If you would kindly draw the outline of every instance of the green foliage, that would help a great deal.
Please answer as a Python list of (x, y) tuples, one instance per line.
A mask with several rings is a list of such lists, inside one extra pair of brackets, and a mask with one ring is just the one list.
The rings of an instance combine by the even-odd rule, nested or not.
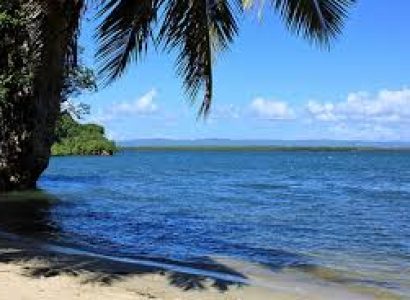
[(29, 36), (27, 29), (28, 20), (19, 1), (10, 1), (0, 0), (0, 105), (5, 106), (6, 104), (10, 106), (14, 104), (11, 99), (22, 98), (30, 93), (32, 75), (31, 64), (30, 65), (31, 57), (30, 48), (28, 44)]
[[(24, 1), (12, 1), (0, 0), (0, 114), (6, 110), (12, 115), (19, 110), (28, 105), (25, 101), (32, 101), (33, 82), (32, 81), (34, 65), (33, 60), (35, 47), (30, 42), (30, 37), (28, 30), (30, 23), (30, 14), (24, 5)], [(64, 110), (57, 124), (55, 131), (56, 142), (52, 148), (52, 153), (56, 155), (113, 153), (116, 149), (115, 144), (104, 137), (104, 128), (92, 124), (82, 125), (76, 122), (71, 116), (78, 118), (88, 113), (89, 107), (85, 104), (73, 104), (70, 100), (85, 91), (93, 92), (97, 90), (96, 80), (93, 70), (85, 66), (81, 64), (66, 64), (62, 75), (64, 79), (60, 100), (63, 104)]]
[(108, 140), (104, 135), (104, 128), (94, 124), (81, 124), (77, 122), (68, 114), (63, 114), (57, 124), (55, 134), (56, 138), (56, 142), (52, 147), (52, 155), (108, 155), (113, 154), (117, 150), (114, 142)]
[[(96, 77), (93, 70), (82, 63), (80, 60), (77, 65), (68, 67), (66, 67), (64, 77), (63, 87), (61, 95), (62, 101), (63, 102), (67, 101), (70, 98), (74, 98), (78, 96), (82, 93), (86, 91), (91, 92), (96, 92), (97, 90)], [(79, 54), (82, 54), (83, 50), (81, 47)]]
[[(81, 119), (83, 115), (89, 114), (90, 110), (90, 105), (83, 103), (73, 103), (70, 99), (74, 98), (80, 95), (84, 92), (96, 92), (98, 89), (95, 75), (93, 69), (86, 66), (80, 61), (78, 65), (67, 67), (65, 68), (63, 85), (61, 93), (62, 111), (63, 113), (67, 113), (73, 116), (78, 119)], [(79, 50), (80, 54), (82, 53), (82, 49)]]

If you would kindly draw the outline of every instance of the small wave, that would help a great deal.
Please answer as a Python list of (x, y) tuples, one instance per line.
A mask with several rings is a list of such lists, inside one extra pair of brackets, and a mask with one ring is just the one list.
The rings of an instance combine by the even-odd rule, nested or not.
[(236, 186), (247, 188), (259, 190), (270, 190), (283, 189), (287, 189), (291, 187), (291, 185), (283, 184), (279, 184), (261, 183), (252, 183), (248, 184), (240, 184)]

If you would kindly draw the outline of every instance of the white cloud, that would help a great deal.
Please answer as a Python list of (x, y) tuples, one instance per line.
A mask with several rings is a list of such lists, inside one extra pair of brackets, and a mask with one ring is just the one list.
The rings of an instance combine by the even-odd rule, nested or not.
[(317, 120), (324, 121), (339, 122), (344, 121), (390, 123), (391, 122), (406, 122), (410, 121), (410, 89), (402, 89), (397, 91), (387, 90), (383, 90), (373, 96), (365, 92), (352, 93), (348, 95), (346, 100), (342, 102), (332, 103), (319, 103), (311, 100), (307, 105), (307, 110), (312, 117)]
[(309, 101), (306, 106), (306, 109), (311, 118), (312, 122), (320, 122), (320, 126), (336, 139), (358, 139), (381, 140), (392, 140), (409, 139), (408, 131), (410, 123), (410, 89), (404, 88), (399, 90), (382, 90), (375, 94), (364, 92), (349, 93), (344, 101), (322, 103), (314, 101)]
[(143, 95), (143, 96), (132, 102), (123, 102), (118, 104), (114, 104), (113, 106), (109, 108), (109, 112), (114, 115), (147, 115), (152, 114), (158, 111), (158, 106), (154, 100), (157, 95), (156, 90), (152, 89), (152, 90)]
[(314, 101), (309, 101), (307, 105), (307, 109), (310, 114), (316, 119), (320, 121), (337, 121), (337, 117), (334, 114), (334, 104), (330, 103), (321, 104)]
[(295, 115), (293, 110), (290, 108), (286, 102), (278, 101), (273, 101), (264, 99), (259, 97), (254, 99), (251, 103), (249, 107), (250, 111), (259, 118), (271, 120), (286, 120), (294, 118)]
[[(291, 130), (300, 132), (299, 136), (314, 138), (377, 140), (410, 140), (410, 89), (403, 88), (399, 90), (382, 90), (374, 94), (363, 92), (350, 93), (341, 101), (322, 102), (318, 101), (298, 102), (290, 106), (288, 102), (257, 97), (246, 104), (223, 104), (216, 100), (212, 109), (210, 116), (205, 125), (201, 123), (192, 132), (200, 132), (217, 136), (222, 133), (213, 130), (228, 123), (232, 125), (245, 124), (248, 129), (253, 127), (259, 130), (271, 130), (274, 126), (269, 122), (262, 122), (258, 120), (292, 120), (292, 126)], [(181, 111), (167, 111), (159, 107), (156, 101), (157, 92), (153, 89), (134, 101), (115, 103), (100, 110), (91, 116), (91, 121), (107, 126), (108, 135), (116, 139), (123, 139), (128, 138), (119, 134), (122, 130), (122, 125), (134, 120), (129, 117), (142, 116), (151, 116), (144, 119), (151, 125), (166, 124), (168, 129), (185, 131), (184, 122), (191, 119), (196, 113), (181, 104)], [(222, 119), (224, 124), (220, 124)]]
[(158, 112), (159, 108), (155, 100), (157, 93), (155, 89), (153, 89), (148, 92), (139, 98), (134, 101), (130, 102), (126, 102), (116, 103), (112, 105), (107, 108), (100, 110), (97, 114), (92, 117), (92, 121), (99, 123), (103, 123), (114, 120), (126, 117), (141, 116), (145, 116), (152, 115)]

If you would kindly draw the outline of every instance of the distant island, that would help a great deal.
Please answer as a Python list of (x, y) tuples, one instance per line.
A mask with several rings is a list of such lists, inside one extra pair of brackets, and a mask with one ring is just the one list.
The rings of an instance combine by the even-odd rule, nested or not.
[(75, 120), (68, 114), (63, 114), (60, 118), (57, 125), (55, 133), (56, 142), (54, 144), (51, 149), (52, 155), (56, 156), (79, 155), (101, 155), (106, 156), (113, 155), (117, 150), (116, 144), (105, 137), (104, 127), (94, 124), (81, 124)]
[(353, 151), (410, 151), (410, 143), (393, 141), (385, 142), (362, 141), (324, 140), (245, 140), (221, 139), (194, 139), (190, 140), (164, 139), (134, 139), (136, 140), (120, 141), (116, 142), (121, 149), (131, 149), (143, 151), (162, 151), (166, 150), (205, 151), (344, 151), (346, 152)]
[(222, 146), (216, 145), (214, 146), (149, 146), (127, 147), (121, 147), (121, 149), (126, 150), (149, 151), (256, 151), (260, 152), (287, 151), (299, 151), (332, 152), (342, 152), (365, 151), (377, 150), (381, 148), (363, 147), (353, 147), (319, 146), (255, 146), (251, 145), (241, 146)]
[(217, 145), (213, 146), (147, 146), (125, 147), (120, 147), (121, 150), (146, 151), (216, 151), (220, 152), (227, 151), (237, 151), (274, 152), (341, 152), (380, 151), (403, 151), (409, 152), (410, 148), (392, 148), (370, 147), (366, 147), (360, 146), (356, 147), (340, 146), (255, 146), (251, 145), (241, 146), (222, 146)]

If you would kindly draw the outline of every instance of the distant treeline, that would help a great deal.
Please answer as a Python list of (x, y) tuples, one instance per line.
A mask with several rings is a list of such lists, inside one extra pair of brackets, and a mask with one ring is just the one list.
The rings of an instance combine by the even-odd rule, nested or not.
[(348, 152), (371, 151), (410, 151), (410, 148), (390, 148), (370, 147), (328, 146), (254, 146), (250, 145), (248, 146), (148, 146), (126, 147), (120, 147), (121, 150), (149, 151), (259, 151), (263, 152), (278, 151), (295, 151), (318, 152)]
[(63, 156), (64, 155), (111, 155), (117, 151), (117, 148), (114, 142), (107, 139), (104, 135), (104, 128), (101, 126), (93, 124), (81, 124), (77, 122), (68, 114), (63, 114), (58, 121), (55, 134), (56, 141), (51, 150), (53, 155)]

